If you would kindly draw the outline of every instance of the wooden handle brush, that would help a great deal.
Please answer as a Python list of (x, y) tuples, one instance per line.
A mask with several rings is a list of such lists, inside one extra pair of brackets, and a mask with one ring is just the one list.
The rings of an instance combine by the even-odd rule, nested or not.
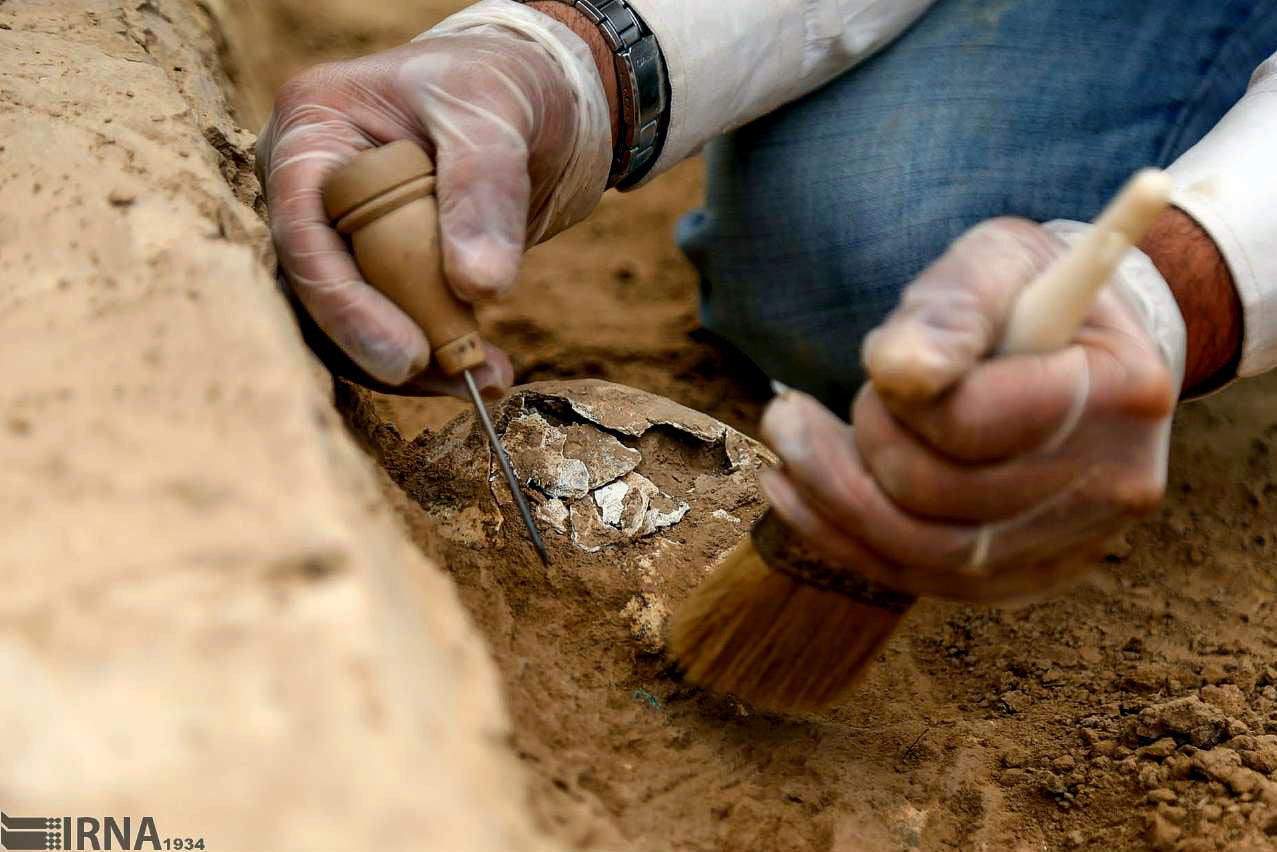
[[(671, 654), (688, 681), (776, 711), (811, 711), (829, 706), (850, 688), (901, 622), (916, 599), (856, 575), (854, 566), (831, 565), (803, 543), (771, 509), (720, 566), (677, 610), (671, 623)], [(1169, 203), (1171, 182), (1163, 172), (1145, 169), (1130, 180), (1098, 218), (1086, 236), (1024, 289), (1013, 306), (999, 349), (999, 354), (1044, 353), (1063, 347), (1073, 339), (1101, 288), (1112, 277), (1124, 253), (1137, 243)], [(901, 374), (899, 387), (879, 387), (883, 392), (913, 394), (920, 384)]]

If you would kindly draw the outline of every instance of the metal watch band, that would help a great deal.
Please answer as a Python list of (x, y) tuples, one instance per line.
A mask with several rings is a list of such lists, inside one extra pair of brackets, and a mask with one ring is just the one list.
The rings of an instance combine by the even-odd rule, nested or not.
[(622, 0), (555, 0), (575, 8), (596, 24), (613, 54), (617, 76), (620, 110), (618, 133), (608, 185), (624, 189), (637, 184), (655, 162), (665, 138), (669, 119), (669, 82), (664, 60), (655, 36), (632, 8)]

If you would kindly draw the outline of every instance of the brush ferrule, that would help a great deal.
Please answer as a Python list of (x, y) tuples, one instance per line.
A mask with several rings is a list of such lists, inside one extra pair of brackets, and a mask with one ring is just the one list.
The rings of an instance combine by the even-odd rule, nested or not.
[(863, 577), (847, 566), (833, 564), (817, 555), (789, 528), (773, 510), (768, 510), (754, 528), (751, 536), (754, 548), (770, 569), (786, 575), (802, 584), (847, 597), (860, 603), (893, 612), (903, 614), (917, 600), (911, 595), (897, 591)]

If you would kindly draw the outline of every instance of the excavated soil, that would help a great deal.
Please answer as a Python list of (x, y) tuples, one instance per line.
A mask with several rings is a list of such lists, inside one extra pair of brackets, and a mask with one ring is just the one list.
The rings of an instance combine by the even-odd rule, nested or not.
[[(654, 582), (671, 604), (730, 538), (711, 501), (750, 519), (756, 496), (710, 492), (669, 534), (672, 551), (654, 555), (650, 537), (584, 553), (552, 531), (553, 569), (539, 565), (507, 505), (497, 527), (492, 490), (475, 478), (481, 448), (454, 401), (399, 400), (344, 387), (339, 395), (349, 420), (399, 484), (386, 487), (419, 542), (448, 565), (503, 674), (518, 753), (532, 776), (530, 801), (540, 825), (569, 848), (650, 850), (1125, 849), (1277, 849), (1277, 621), (1272, 601), (1277, 547), (1277, 485), (1272, 448), (1277, 432), (1277, 382), (1263, 378), (1182, 409), (1177, 422), (1169, 500), (1075, 590), (1049, 602), (1006, 610), (927, 603), (917, 606), (855, 696), (830, 713), (798, 719), (765, 715), (676, 683), (637, 621), (629, 601)], [(653, 391), (751, 433), (767, 385), (745, 364), (697, 334), (695, 277), (671, 243), (674, 218), (695, 203), (702, 189), (699, 164), (692, 161), (630, 196), (610, 196), (590, 222), (532, 252), (515, 297), (480, 314), (486, 335), (513, 353), (520, 382), (596, 377)], [(260, 122), (274, 87), (303, 64), (391, 45), (427, 26), (453, 5), (425, 0), (263, 0), (231, 2), (231, 54), (246, 123)], [(652, 467), (724, 475), (704, 458), (678, 457), (681, 437), (664, 435)]]

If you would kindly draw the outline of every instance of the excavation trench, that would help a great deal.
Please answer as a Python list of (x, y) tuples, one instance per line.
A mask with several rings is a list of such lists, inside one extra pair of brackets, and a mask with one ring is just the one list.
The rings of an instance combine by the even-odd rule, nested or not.
[(768, 392), (752, 371), (696, 331), (696, 280), (669, 240), (675, 215), (694, 206), (703, 186), (696, 162), (628, 197), (609, 196), (589, 223), (532, 252), (514, 298), (480, 312), (484, 334), (514, 355), (519, 382), (601, 379), (661, 395), (628, 394), (602, 383), (540, 385), (505, 402), (498, 419), (530, 471), (554, 559), (546, 570), (528, 546), (461, 403), (388, 398), (333, 380), (307, 353), (275, 284), (251, 166), (252, 137), (281, 81), (300, 66), (398, 44), (454, 8), (431, 0), (9, 0), (0, 4), (0, 200), (0, 532), (7, 593), (0, 601), (0, 676), (24, 690), (0, 701), (0, 802), (16, 813), (152, 813), (175, 834), (206, 833), (212, 849), (260, 849), (263, 825), (278, 849), (325, 849), (358, 837), (368, 848), (712, 850), (1263, 848), (1277, 829), (1277, 624), (1271, 568), (1277, 543), (1277, 383), (1253, 381), (1180, 413), (1168, 503), (1077, 588), (1057, 599), (1007, 611), (925, 603), (915, 609), (854, 697), (825, 715), (776, 717), (678, 684), (661, 655), (661, 620), (758, 513), (749, 434)]
[[(388, 472), (384, 488), (418, 545), (446, 568), (496, 662), (536, 825), (567, 847), (639, 850), (1099, 849), (1266, 843), (1273, 815), (1266, 760), (1277, 724), (1277, 615), (1268, 604), (1275, 586), (1270, 570), (1277, 541), (1277, 481), (1268, 451), (1277, 422), (1274, 383), (1265, 379), (1185, 410), (1177, 427), (1169, 504), (1105, 559), (1091, 579), (1057, 600), (1008, 611), (925, 603), (915, 610), (853, 699), (819, 718), (783, 719), (692, 691), (671, 679), (652, 628), (757, 511), (748, 471), (733, 471), (719, 449), (663, 426), (642, 437), (601, 430), (644, 457), (634, 471), (691, 509), (677, 524), (588, 552), (572, 545), (573, 531), (547, 530), (555, 561), (546, 571), (528, 547), (459, 402), (399, 400), (343, 386), (337, 400), (354, 432)], [(697, 162), (633, 195), (608, 197), (590, 223), (532, 252), (513, 299), (480, 312), (484, 333), (513, 354), (519, 381), (602, 379), (650, 390), (751, 434), (768, 390), (747, 365), (705, 342), (696, 329), (696, 280), (670, 241), (675, 216), (695, 206), (703, 187)], [(397, 44), (457, 7), (455, 3), (388, 0), (369, 15), (363, 2), (332, 0), (316, 5), (274, 0), (254, 5), (253, 51), (285, 58), (267, 65), (240, 62), (241, 98), (261, 114), (272, 90), (293, 67)], [(599, 426), (544, 398), (516, 406), (567, 432)], [(638, 411), (657, 402), (635, 398)]]

